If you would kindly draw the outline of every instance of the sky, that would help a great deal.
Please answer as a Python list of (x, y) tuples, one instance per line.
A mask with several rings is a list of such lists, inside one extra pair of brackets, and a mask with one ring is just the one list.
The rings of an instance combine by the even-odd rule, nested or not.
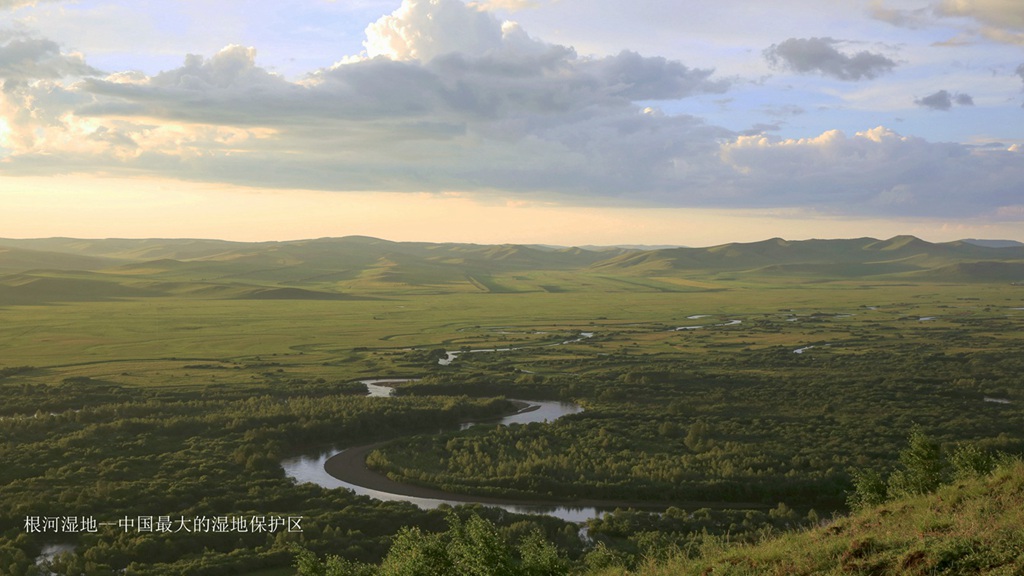
[(1019, 0), (481, 0), (217, 0), (0, 0), (0, 237), (194, 237), (239, 240), (284, 240), (360, 234), (395, 240), (491, 243), (705, 245), (779, 237), (790, 239), (915, 235), (934, 242), (984, 237), (1024, 241), (1024, 3)]

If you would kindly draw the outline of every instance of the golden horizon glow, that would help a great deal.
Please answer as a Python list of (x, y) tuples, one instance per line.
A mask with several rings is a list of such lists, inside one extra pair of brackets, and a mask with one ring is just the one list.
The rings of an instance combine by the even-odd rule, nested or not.
[(862, 237), (886, 238), (909, 233), (930, 241), (946, 241), (974, 237), (1023, 240), (1022, 233), (1013, 223), (952, 222), (918, 219), (835, 218), (793, 210), (734, 210), (682, 208), (578, 207), (522, 196), (507, 200), (489, 197), (487, 202), (467, 194), (404, 193), (371, 191), (342, 193), (301, 190), (264, 189), (150, 178), (103, 178), (69, 175), (65, 176), (13, 178), (0, 176), (0, 199), (5, 207), (0, 217), (0, 236), (11, 238), (72, 237), (83, 238), (205, 238), (239, 241), (280, 241), (360, 235), (398, 241), (575, 245), (669, 245), (708, 246), (731, 242), (751, 242), (773, 237), (790, 239)]

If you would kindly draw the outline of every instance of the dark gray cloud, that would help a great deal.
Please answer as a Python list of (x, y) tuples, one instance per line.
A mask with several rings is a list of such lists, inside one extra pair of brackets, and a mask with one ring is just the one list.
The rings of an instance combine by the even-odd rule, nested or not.
[(51, 40), (31, 37), (11, 32), (0, 33), (0, 77), (8, 82), (13, 81), (17, 82), (26, 80), (62, 78), (68, 76), (85, 76), (102, 74), (103, 73), (88, 65), (80, 55), (62, 53), (59, 45)]
[(946, 111), (952, 108), (952, 98), (949, 92), (944, 89), (925, 97), (915, 100), (916, 105), (927, 107), (933, 109)]
[(935, 110), (948, 111), (953, 107), (954, 103), (961, 106), (974, 106), (973, 98), (970, 95), (961, 93), (957, 94), (953, 94), (948, 91), (943, 89), (932, 94), (915, 100), (915, 104)]
[(627, 51), (607, 58), (581, 59), (569, 48), (554, 46), (524, 54), (493, 53), (481, 56), (453, 53), (438, 56), (426, 62), (393, 60), (381, 57), (343, 64), (316, 72), (307, 83), (292, 83), (255, 65), (255, 50), (231, 45), (209, 59), (190, 55), (183, 66), (140, 81), (124, 82), (122, 78), (86, 80), (79, 88), (101, 98), (81, 112), (94, 115), (133, 114), (183, 120), (286, 127), (303, 122), (398, 120), (475, 122), (502, 120), (521, 115), (554, 115), (595, 108), (634, 110), (633, 101), (683, 98), (697, 94), (725, 92), (729, 83), (711, 78), (712, 70), (695, 69), (661, 58), (648, 58)]
[(707, 69), (691, 69), (679, 62), (659, 57), (644, 57), (634, 52), (624, 51), (616, 56), (594, 60), (589, 60), (582, 70), (585, 73), (591, 73), (602, 81), (608, 88), (609, 94), (630, 100), (674, 100), (700, 93), (717, 92), (725, 92), (729, 85), (725, 80), (711, 81), (710, 77), (714, 70)]
[(816, 73), (846, 81), (852, 81), (864, 79), (872, 79), (891, 70), (897, 66), (896, 62), (880, 54), (862, 51), (852, 55), (844, 54), (835, 47), (843, 42), (830, 38), (791, 38), (764, 50), (764, 57), (774, 66), (790, 69), (799, 73)]
[[(275, 130), (274, 143), (253, 141), (227, 159), (193, 158), (188, 165), (208, 176), (249, 184), (336, 189), (409, 189), (498, 188), (508, 190), (549, 190), (606, 195), (639, 189), (658, 195), (674, 187), (682, 166), (676, 157), (714, 157), (718, 140), (733, 134), (690, 117), (647, 114), (633, 102), (672, 99), (726, 90), (729, 84), (711, 78), (711, 70), (693, 69), (663, 58), (648, 58), (629, 52), (603, 58), (580, 58), (570, 49), (553, 45), (523, 54), (500, 52), (477, 56), (451, 52), (424, 62), (373, 58), (320, 70), (304, 84), (291, 83), (256, 66), (254, 51), (234, 45), (207, 59), (190, 55), (182, 67), (147, 78), (88, 79), (77, 86), (96, 99), (76, 111), (96, 118), (132, 116)], [(113, 133), (104, 133), (105, 141), (113, 142)]]

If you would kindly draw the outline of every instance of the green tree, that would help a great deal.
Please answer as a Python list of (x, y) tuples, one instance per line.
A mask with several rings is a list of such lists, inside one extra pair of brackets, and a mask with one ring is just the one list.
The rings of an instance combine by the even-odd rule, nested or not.
[(462, 576), (513, 576), (516, 572), (510, 548), (492, 523), (474, 514), (463, 523), (453, 512), (448, 517), (449, 527), (447, 549), (448, 557), (453, 569), (452, 574)]
[(523, 539), (519, 547), (519, 552), (521, 560), (520, 573), (524, 576), (555, 576), (566, 574), (568, 569), (568, 562), (561, 557), (555, 545), (546, 539), (540, 531), (535, 529)]
[(950, 458), (950, 464), (953, 470), (953, 476), (958, 479), (962, 479), (979, 476), (990, 473), (995, 467), (995, 458), (989, 453), (983, 450), (975, 444), (965, 443), (958, 445)]
[(855, 510), (880, 504), (888, 500), (888, 489), (886, 481), (878, 472), (871, 470), (853, 471), (854, 490), (847, 499), (847, 503), (850, 508)]
[(888, 495), (894, 497), (899, 496), (924, 494), (934, 491), (946, 478), (946, 464), (941, 454), (939, 445), (925, 434), (920, 426), (915, 426), (911, 431), (907, 448), (901, 451), (899, 457), (900, 467), (890, 475), (888, 482)]
[(379, 568), (352, 562), (333, 556), (321, 561), (309, 550), (299, 550), (294, 563), (299, 576), (560, 576), (568, 573), (568, 564), (560, 555), (556, 547), (545, 539), (538, 529), (526, 536), (518, 548), (511, 546), (492, 523), (474, 514), (464, 521), (451, 511), (447, 518), (449, 529), (443, 533), (425, 533), (415, 527), (405, 527), (397, 534), (389, 551)]
[(380, 567), (380, 575), (385, 576), (450, 576), (456, 574), (454, 570), (441, 534), (424, 533), (415, 527), (402, 529), (396, 537), (388, 553)]
[(321, 562), (312, 551), (298, 548), (294, 564), (298, 576), (375, 576), (379, 573), (375, 566), (350, 561), (335, 555), (329, 556)]

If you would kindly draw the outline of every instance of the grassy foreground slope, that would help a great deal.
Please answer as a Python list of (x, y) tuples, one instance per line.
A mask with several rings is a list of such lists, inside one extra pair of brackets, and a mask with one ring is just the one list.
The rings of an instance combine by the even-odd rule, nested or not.
[(638, 576), (672, 576), (714, 574), (747, 575), (790, 575), (849, 574), (896, 575), (969, 574), (1009, 575), (1024, 573), (1024, 464), (1016, 459), (984, 477), (971, 479), (944, 486), (932, 494), (896, 500), (863, 510), (810, 530), (783, 534), (754, 545), (730, 545), (711, 543), (692, 557), (681, 555), (664, 563), (652, 562), (632, 573), (616, 568), (591, 572), (596, 576), (631, 574)]

